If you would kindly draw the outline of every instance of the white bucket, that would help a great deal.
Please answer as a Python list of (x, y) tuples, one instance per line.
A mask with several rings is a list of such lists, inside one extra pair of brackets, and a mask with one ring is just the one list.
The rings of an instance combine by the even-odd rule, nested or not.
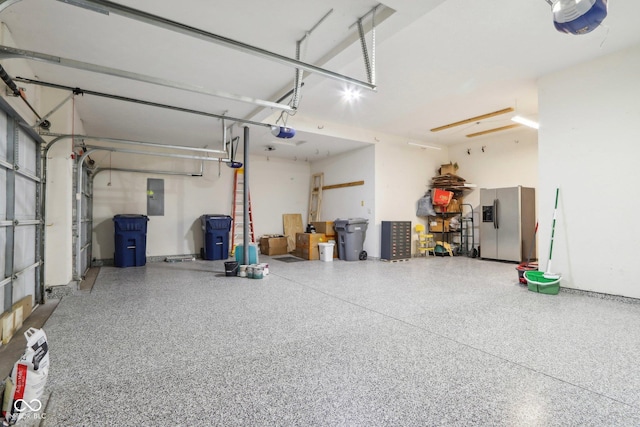
[(260, 263), (259, 266), (263, 268), (263, 275), (265, 276), (269, 274), (269, 264), (267, 263)]
[(320, 260), (324, 262), (332, 262), (333, 260), (333, 256), (334, 244), (332, 243), (318, 243), (319, 247), (320, 256)]
[(239, 277), (247, 277), (247, 265), (240, 265), (239, 268)]

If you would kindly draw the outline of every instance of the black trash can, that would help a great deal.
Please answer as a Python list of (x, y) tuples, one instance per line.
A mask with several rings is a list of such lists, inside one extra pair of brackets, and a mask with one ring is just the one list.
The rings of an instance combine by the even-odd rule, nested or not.
[(134, 214), (120, 214), (113, 217), (114, 227), (114, 239), (115, 243), (114, 250), (114, 266), (119, 267), (145, 266), (146, 262), (146, 238), (148, 218), (146, 215)]
[(206, 214), (201, 216), (201, 223), (204, 234), (203, 239), (204, 246), (202, 254), (202, 258), (206, 260), (222, 260), (228, 258), (229, 250), (229, 234), (231, 227), (232, 218), (228, 215), (212, 214)]
[(335, 219), (334, 226), (337, 234), (338, 256), (340, 260), (354, 261), (366, 259), (366, 253), (363, 249), (364, 242), (368, 225), (368, 220), (363, 218), (352, 218), (348, 219)]

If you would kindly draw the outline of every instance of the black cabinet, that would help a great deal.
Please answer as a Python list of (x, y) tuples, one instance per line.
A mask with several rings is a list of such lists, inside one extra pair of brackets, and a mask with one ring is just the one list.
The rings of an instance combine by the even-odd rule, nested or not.
[(411, 259), (411, 221), (381, 221), (381, 260), (390, 260)]

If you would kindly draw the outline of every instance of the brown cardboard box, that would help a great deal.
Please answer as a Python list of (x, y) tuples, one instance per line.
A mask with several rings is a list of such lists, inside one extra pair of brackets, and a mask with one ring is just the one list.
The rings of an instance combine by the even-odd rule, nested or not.
[(452, 199), (447, 208), (446, 212), (461, 212), (463, 200), (462, 196), (460, 196)]
[(449, 232), (450, 224), (450, 220), (448, 219), (444, 219), (440, 217), (435, 217), (437, 218), (431, 218), (429, 222), (429, 231), (432, 232)]
[(328, 241), (324, 233), (296, 233), (296, 256), (308, 260), (319, 260), (319, 248), (318, 243), (324, 242)]
[(329, 239), (334, 236), (335, 236), (334, 223), (333, 221), (325, 221), (323, 222), (312, 222), (310, 223), (314, 226), (317, 233), (324, 233), (328, 240)]
[(448, 163), (450, 164), (441, 165), (440, 171), (440, 175), (451, 174), (455, 175), (456, 173), (456, 169), (452, 163)]
[(274, 255), (282, 255), (287, 254), (287, 238), (283, 236), (272, 237), (268, 236), (263, 236), (260, 240), (260, 249), (262, 254), (271, 256)]

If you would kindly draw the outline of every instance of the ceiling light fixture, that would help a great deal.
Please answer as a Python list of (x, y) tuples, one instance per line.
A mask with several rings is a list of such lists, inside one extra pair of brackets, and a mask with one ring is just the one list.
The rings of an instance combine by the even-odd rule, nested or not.
[(420, 147), (424, 149), (428, 148), (431, 149), (437, 150), (441, 150), (441, 147), (431, 146), (432, 145), (421, 144), (413, 142), (409, 142), (406, 144), (410, 145)]
[(535, 129), (539, 129), (539, 123), (535, 121), (526, 118), (519, 115), (515, 116), (511, 118), (512, 121)]
[(361, 92), (357, 89), (352, 88), (348, 88), (343, 91), (342, 95), (344, 100), (348, 102), (356, 101), (357, 100), (361, 97)]

